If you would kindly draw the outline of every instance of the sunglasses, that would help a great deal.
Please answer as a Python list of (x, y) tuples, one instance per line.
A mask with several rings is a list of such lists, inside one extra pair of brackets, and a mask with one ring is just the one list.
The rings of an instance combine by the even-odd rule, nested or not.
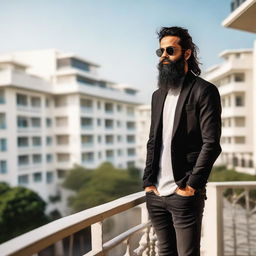
[(161, 57), (163, 54), (166, 49), (167, 54), (169, 55), (173, 55), (175, 51), (175, 49), (177, 49), (176, 47), (171, 46), (164, 48), (160, 48), (156, 50), (156, 55), (159, 57)]

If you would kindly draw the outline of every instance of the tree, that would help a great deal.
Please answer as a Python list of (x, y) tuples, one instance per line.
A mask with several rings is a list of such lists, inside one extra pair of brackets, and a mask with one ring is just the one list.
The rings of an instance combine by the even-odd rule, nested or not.
[(69, 199), (69, 204), (72, 209), (76, 212), (102, 204), (116, 199), (129, 194), (141, 191), (141, 184), (140, 175), (138, 174), (139, 170), (135, 168), (129, 168), (128, 170), (115, 168), (112, 164), (108, 162), (103, 162), (97, 169), (93, 170), (89, 170), (84, 168), (80, 166), (77, 166), (69, 171), (63, 184), (65, 188), (71, 189), (77, 192), (75, 196), (71, 196)]
[(8, 184), (1, 182), (0, 183), (0, 243), (4, 242), (8, 240), (31, 230), (36, 228), (49, 222), (48, 218), (44, 213), (46, 204), (43, 200), (38, 194), (31, 190), (24, 187), (15, 187), (11, 188)]

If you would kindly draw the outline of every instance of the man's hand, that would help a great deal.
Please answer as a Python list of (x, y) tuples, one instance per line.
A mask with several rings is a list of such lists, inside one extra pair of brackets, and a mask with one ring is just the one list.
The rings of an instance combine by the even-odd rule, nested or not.
[(147, 186), (149, 187), (145, 187), (144, 191), (147, 192), (152, 191), (157, 195), (159, 195), (159, 193), (156, 188), (155, 186)]
[(188, 185), (187, 184), (185, 188), (180, 188), (178, 187), (175, 191), (176, 193), (181, 195), (184, 196), (190, 196), (194, 195), (194, 194), (196, 190), (197, 189), (195, 189)]

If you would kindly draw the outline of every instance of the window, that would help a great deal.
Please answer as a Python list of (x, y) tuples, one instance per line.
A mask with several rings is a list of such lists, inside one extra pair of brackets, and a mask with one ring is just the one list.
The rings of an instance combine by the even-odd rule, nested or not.
[(117, 127), (121, 127), (121, 122), (122, 121), (118, 120), (116, 121)]
[(36, 137), (32, 137), (32, 145), (35, 146), (41, 146), (42, 145), (41, 138), (42, 137), (38, 137), (34, 136)]
[(46, 118), (46, 126), (48, 127), (52, 127), (52, 119), (50, 118)]
[(52, 145), (52, 137), (51, 136), (47, 136), (46, 139), (46, 144), (49, 145), (47, 146)]
[(122, 135), (117, 135), (117, 141), (120, 142), (122, 141)]
[(0, 129), (6, 129), (6, 118), (5, 113), (0, 113)]
[(127, 168), (134, 167), (135, 167), (135, 161), (128, 161), (127, 164)]
[(40, 97), (33, 97), (35, 96), (31, 97), (31, 106), (36, 108), (40, 108), (41, 106), (41, 101)]
[(57, 158), (58, 162), (68, 162), (70, 159), (70, 155), (65, 153), (59, 153), (58, 155), (57, 153)]
[(114, 157), (114, 151), (112, 150), (106, 150), (106, 156), (107, 158), (111, 158)]
[(19, 166), (28, 165), (29, 163), (29, 156), (27, 155), (19, 155), (18, 158), (18, 164)]
[(125, 88), (124, 90), (127, 94), (134, 95), (136, 94), (136, 90), (128, 88)]
[(29, 146), (29, 142), (28, 137), (18, 137), (17, 140), (18, 147), (28, 147)]
[(5, 99), (4, 90), (2, 89), (0, 89), (0, 104), (4, 104), (5, 103)]
[(134, 143), (135, 141), (135, 136), (133, 135), (127, 135), (127, 142), (130, 143)]
[(120, 112), (122, 111), (122, 107), (119, 103), (117, 106), (117, 111)]
[(47, 163), (51, 163), (53, 160), (53, 155), (51, 154), (46, 154), (46, 159)]
[(112, 129), (114, 126), (114, 121), (111, 119), (105, 119), (105, 128), (108, 129)]
[(235, 96), (235, 106), (244, 106), (244, 97), (240, 95), (236, 95), (238, 96)]
[(94, 158), (94, 152), (85, 152), (87, 153), (82, 153), (82, 161), (85, 162), (93, 162)]
[(42, 173), (38, 172), (33, 174), (33, 178), (35, 182), (41, 182), (42, 180)]
[(18, 184), (20, 185), (24, 185), (28, 184), (29, 180), (29, 179), (28, 175), (21, 175), (19, 176), (18, 177)]
[(64, 127), (68, 126), (68, 117), (56, 117), (55, 121), (56, 119), (56, 126), (59, 127)]
[(86, 145), (86, 144), (90, 145), (93, 144), (93, 135), (83, 135), (81, 136), (82, 144)]
[(57, 145), (68, 145), (69, 143), (69, 135), (57, 135), (56, 138), (57, 139), (56, 142), (57, 140)]
[(97, 81), (83, 76), (77, 75), (76, 77), (76, 81), (80, 83), (82, 83), (88, 85), (93, 86), (97, 85)]
[(81, 126), (86, 128), (90, 127), (91, 129), (93, 124), (93, 119), (91, 118), (81, 118)]
[(7, 172), (7, 161), (5, 160), (0, 160), (0, 174), (6, 174)]
[(127, 129), (131, 129), (131, 130), (135, 128), (135, 122), (129, 121), (127, 123)]
[(245, 74), (243, 73), (235, 73), (234, 76), (234, 81), (237, 82), (244, 82), (245, 80)]
[(62, 107), (67, 105), (67, 97), (61, 96), (56, 96), (55, 99), (55, 107)]
[(83, 109), (88, 110), (90, 110), (90, 112), (93, 108), (93, 101), (90, 99), (80, 99), (80, 105)]
[(16, 101), (18, 106), (27, 106), (28, 104), (28, 100), (26, 95), (20, 94), (16, 94)]
[(234, 139), (234, 143), (237, 144), (245, 144), (245, 137), (243, 136), (235, 136)]
[(34, 154), (32, 155), (33, 163), (36, 163), (37, 164), (42, 162), (42, 156), (39, 154)]
[(57, 60), (57, 67), (58, 69), (68, 67), (73, 67), (79, 69), (83, 71), (90, 71), (90, 64), (88, 63), (73, 57), (67, 57), (65, 58), (61, 58)]
[(235, 126), (238, 127), (244, 127), (245, 125), (245, 117), (235, 117), (234, 119), (235, 123)]
[(0, 151), (3, 152), (7, 151), (7, 139), (5, 138), (0, 138)]
[(45, 100), (45, 105), (47, 108), (50, 107), (50, 100), (51, 99), (47, 98)]
[(134, 107), (129, 107), (131, 106), (127, 107), (127, 114), (131, 116), (133, 116), (135, 112), (134, 111)]
[(23, 116), (18, 116), (17, 119), (17, 126), (20, 128), (27, 128), (28, 126), (28, 118)]
[(51, 171), (47, 171), (46, 174), (46, 182), (49, 184), (53, 183), (53, 177), (54, 179), (53, 175), (53, 172)]
[(105, 112), (109, 113), (113, 113), (113, 104), (111, 103), (105, 103)]
[(134, 156), (135, 154), (135, 148), (128, 148), (127, 151), (127, 155), (130, 156)]
[(114, 136), (112, 135), (107, 135), (105, 136), (106, 144), (113, 144), (114, 142)]
[(38, 127), (36, 128), (41, 127), (41, 119), (36, 117), (32, 117), (31, 120), (32, 127)]

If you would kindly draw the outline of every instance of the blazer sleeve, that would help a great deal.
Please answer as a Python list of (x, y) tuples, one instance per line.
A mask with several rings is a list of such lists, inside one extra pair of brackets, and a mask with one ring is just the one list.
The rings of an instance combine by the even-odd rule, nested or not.
[(199, 120), (201, 132), (202, 140), (203, 144), (201, 150), (191, 174), (188, 179), (187, 184), (195, 189), (203, 187), (206, 185), (207, 181), (214, 163), (222, 151), (220, 144), (221, 130), (221, 114), (222, 110), (220, 96), (219, 92), (216, 86), (210, 83), (202, 93), (199, 99), (198, 106), (199, 104)]
[(152, 169), (152, 164), (154, 149), (154, 120), (153, 116), (154, 102), (154, 97), (155, 91), (152, 95), (151, 102), (151, 120), (149, 136), (146, 146), (147, 150), (146, 155), (146, 159), (144, 171), (143, 180), (143, 188), (147, 187), (148, 186), (154, 185), (155, 184), (151, 181), (152, 177), (153, 170)]

